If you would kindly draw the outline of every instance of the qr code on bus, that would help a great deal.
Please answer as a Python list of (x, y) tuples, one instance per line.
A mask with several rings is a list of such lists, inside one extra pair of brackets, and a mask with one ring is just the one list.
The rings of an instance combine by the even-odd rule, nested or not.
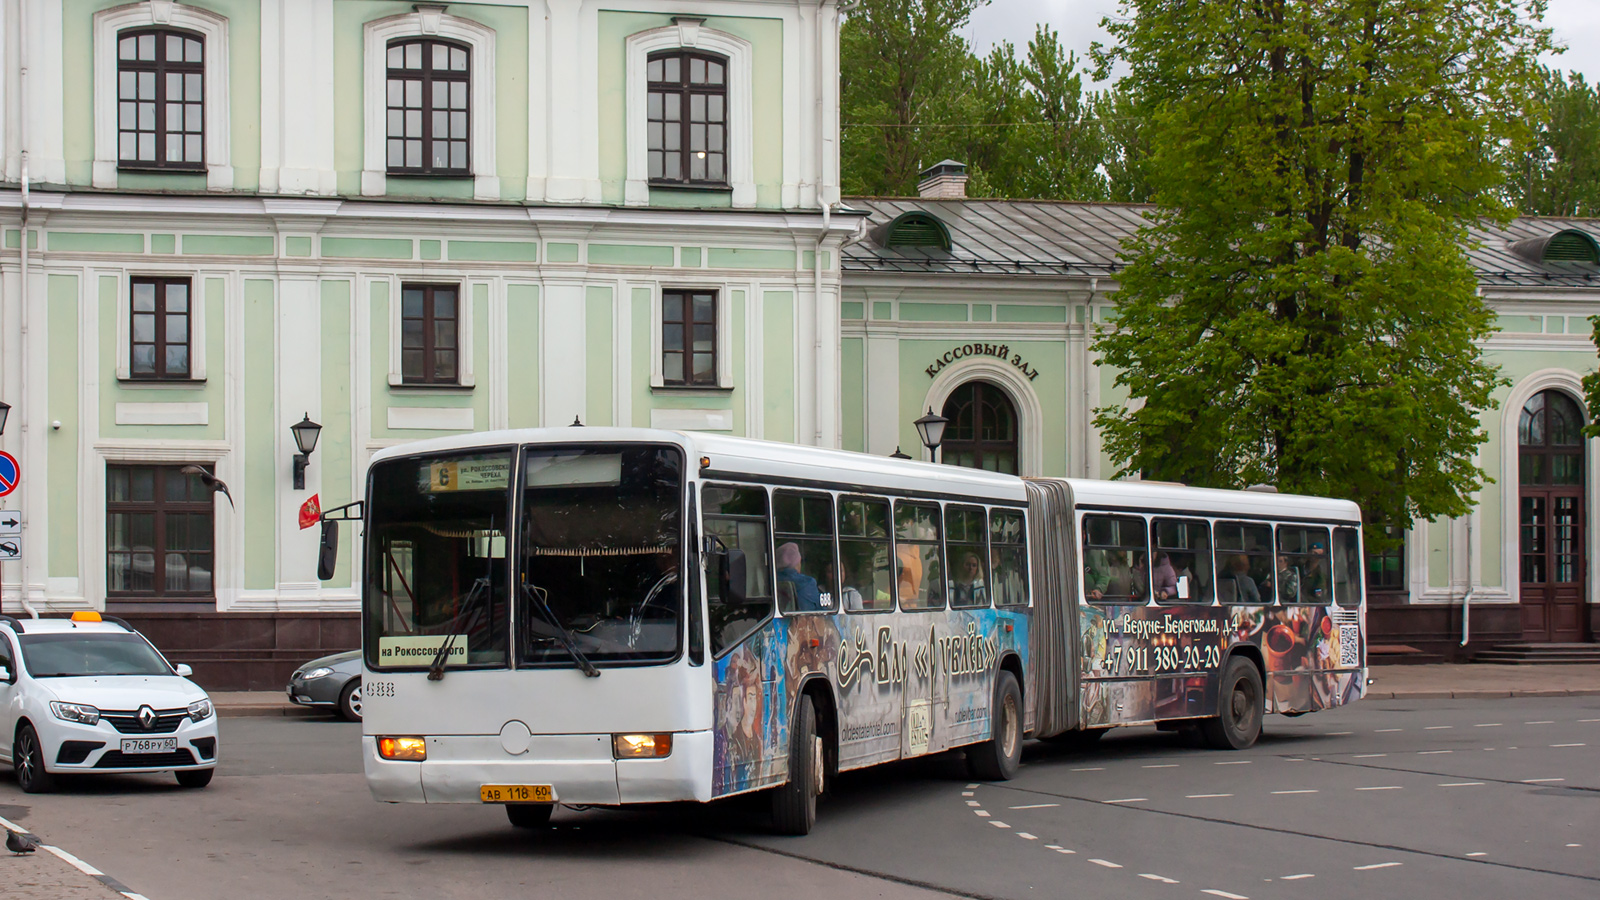
[(1339, 625), (1340, 660), (1339, 664), (1341, 668), (1354, 668), (1359, 666), (1359, 625)]

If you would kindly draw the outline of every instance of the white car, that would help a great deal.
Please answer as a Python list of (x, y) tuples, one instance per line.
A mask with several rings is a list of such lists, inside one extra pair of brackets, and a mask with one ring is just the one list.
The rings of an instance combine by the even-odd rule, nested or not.
[(0, 761), (10, 761), (21, 789), (30, 794), (52, 790), (55, 775), (74, 773), (174, 773), (181, 786), (199, 788), (211, 782), (218, 757), (218, 732), (213, 705), (203, 690), (187, 678), (192, 673), (187, 665), (172, 666), (141, 634), (114, 618), (81, 611), (69, 619), (20, 619), (0, 615)]

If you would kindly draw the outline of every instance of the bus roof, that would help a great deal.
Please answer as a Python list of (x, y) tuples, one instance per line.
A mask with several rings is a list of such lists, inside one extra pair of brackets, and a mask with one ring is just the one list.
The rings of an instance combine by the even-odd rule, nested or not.
[(1185, 512), (1200, 514), (1306, 518), (1360, 524), (1361, 518), (1359, 506), (1352, 501), (1273, 492), (1209, 489), (1159, 482), (1062, 479), (1070, 485), (1075, 505), (1129, 510)]

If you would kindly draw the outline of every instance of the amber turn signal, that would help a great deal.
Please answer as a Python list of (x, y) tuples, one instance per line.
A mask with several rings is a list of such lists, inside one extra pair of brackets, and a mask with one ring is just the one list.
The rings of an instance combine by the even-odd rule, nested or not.
[(617, 734), (613, 735), (614, 757), (619, 759), (661, 758), (670, 755), (672, 744), (672, 734)]
[(377, 746), (380, 757), (390, 760), (423, 761), (427, 759), (425, 740), (421, 737), (390, 737), (386, 736), (377, 738)]

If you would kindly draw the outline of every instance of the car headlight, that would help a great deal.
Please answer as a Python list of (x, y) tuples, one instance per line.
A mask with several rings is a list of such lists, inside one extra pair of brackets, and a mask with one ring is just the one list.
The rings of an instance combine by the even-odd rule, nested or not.
[(317, 667), (304, 673), (302, 677), (306, 680), (318, 679), (333, 674), (334, 670), (328, 667)]
[(211, 703), (208, 699), (203, 699), (188, 705), (187, 710), (189, 716), (193, 722), (199, 722), (210, 717), (213, 713), (213, 707)]
[(51, 701), (49, 705), (53, 715), (59, 719), (89, 725), (95, 725), (99, 721), (100, 713), (96, 707), (89, 705)]

